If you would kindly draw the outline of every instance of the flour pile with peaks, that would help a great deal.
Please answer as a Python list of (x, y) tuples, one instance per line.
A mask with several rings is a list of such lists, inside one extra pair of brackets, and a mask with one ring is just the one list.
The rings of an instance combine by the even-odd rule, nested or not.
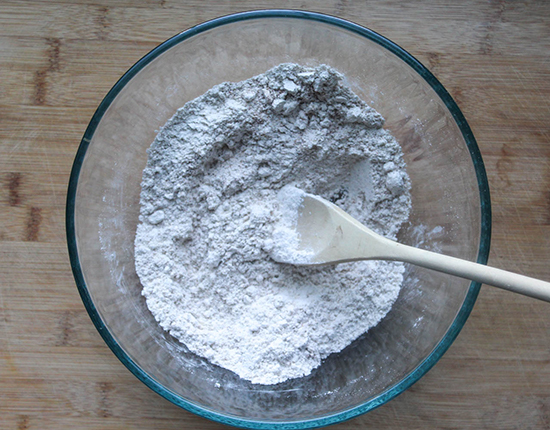
[(183, 343), (193, 352), (253, 383), (272, 384), (308, 375), (329, 355), (340, 351), (376, 324), (387, 314), (398, 295), (405, 267), (400, 262), (368, 261), (316, 268), (300, 267), (278, 263), (272, 259), (274, 230), (281, 216), (280, 190), (287, 184), (332, 201), (360, 221), (386, 237), (394, 238), (410, 212), (410, 181), (406, 173), (400, 146), (388, 132), (382, 129), (383, 118), (342, 83), (343, 76), (328, 66), (312, 68), (283, 63), (265, 73), (241, 82), (220, 84), (185, 105), (161, 129), (148, 151), (148, 159), (142, 180), (140, 221), (135, 238), (135, 261), (148, 307), (162, 328)]

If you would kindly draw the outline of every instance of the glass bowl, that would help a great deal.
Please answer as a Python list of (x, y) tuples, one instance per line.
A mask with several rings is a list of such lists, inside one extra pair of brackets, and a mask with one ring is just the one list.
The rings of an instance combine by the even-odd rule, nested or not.
[(340, 353), (329, 356), (311, 375), (272, 386), (254, 385), (192, 353), (160, 328), (146, 307), (134, 265), (134, 240), (139, 211), (140, 182), (149, 147), (159, 129), (181, 106), (223, 81), (242, 81), (287, 61), (309, 66), (328, 64), (345, 75), (347, 85), (386, 118), (386, 126), (401, 144), (412, 184), (412, 211), (409, 224), (401, 230), (399, 241), (486, 264), (490, 239), (490, 199), (483, 162), (469, 126), (454, 101), (433, 75), (408, 53), (384, 37), (353, 23), (325, 15), (296, 11), (273, 10), (242, 13), (216, 19), (190, 29), (166, 41), (137, 62), (113, 87), (94, 114), (77, 152), (69, 184), (66, 219), (69, 251), (75, 279), (84, 303), (96, 327), (114, 353), (142, 382), (175, 404), (204, 417), (227, 424), (248, 428), (313, 428), (346, 420), (380, 406), (408, 388), (432, 367), (452, 343), (470, 313), (479, 290), (479, 284), (408, 265), (402, 291), (392, 309), (383, 321)]

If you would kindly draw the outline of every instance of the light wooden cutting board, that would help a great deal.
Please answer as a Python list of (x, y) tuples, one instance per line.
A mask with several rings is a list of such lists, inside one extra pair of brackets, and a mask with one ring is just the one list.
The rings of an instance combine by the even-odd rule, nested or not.
[[(329, 13), (366, 26), (397, 42), (431, 69), (455, 98), (474, 131), (487, 167), (493, 207), (493, 237), (490, 264), (550, 281), (550, 1), (470, 1), (295, 1), (57, 0), (43, 1), (5, 0), (0, 3), (0, 429), (219, 429), (226, 428), (183, 411), (146, 388), (118, 361), (98, 335), (79, 298), (69, 266), (64, 229), (64, 208), (68, 177), (81, 136), (93, 112), (112, 85), (138, 59), (167, 38), (205, 20), (230, 13), (259, 8), (294, 8)], [(458, 339), (443, 358), (419, 383), (390, 403), (362, 417), (333, 427), (337, 429), (467, 428), (486, 429), (550, 429), (550, 305), (484, 286), (474, 310)]]

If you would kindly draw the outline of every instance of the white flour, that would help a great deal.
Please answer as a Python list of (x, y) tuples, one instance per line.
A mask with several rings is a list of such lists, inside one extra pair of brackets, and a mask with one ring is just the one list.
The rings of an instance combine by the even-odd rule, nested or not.
[(277, 263), (272, 259), (274, 227), (280, 216), (277, 192), (288, 184), (333, 201), (357, 219), (387, 237), (394, 238), (410, 211), (409, 181), (399, 145), (390, 134), (382, 129), (383, 118), (341, 83), (342, 76), (328, 67), (307, 68), (292, 64), (285, 64), (243, 82), (220, 84), (181, 108), (159, 133), (148, 152), (148, 163), (143, 173), (140, 222), (135, 240), (135, 262), (149, 309), (162, 327), (186, 345), (190, 350), (254, 383), (272, 384), (307, 375), (328, 355), (340, 351), (382, 319), (390, 309), (398, 294), (404, 269), (402, 263), (369, 261), (318, 268), (306, 268)]

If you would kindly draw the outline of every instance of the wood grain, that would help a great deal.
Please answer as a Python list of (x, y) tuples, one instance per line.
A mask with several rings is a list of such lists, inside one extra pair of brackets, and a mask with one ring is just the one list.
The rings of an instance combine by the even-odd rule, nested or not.
[[(288, 1), (67, 0), (33, 1), (3, 0), (0, 5), (0, 429), (139, 429), (221, 429), (226, 427), (201, 419), (165, 401), (132, 376), (101, 340), (82, 305), (72, 277), (65, 244), (64, 209), (68, 177), (79, 142), (93, 112), (112, 85), (138, 59), (167, 38), (203, 21), (238, 11), (267, 8), (291, 8), (323, 12), (351, 20), (372, 29), (395, 41), (427, 65), (456, 99), (474, 131), (487, 168), (493, 206), (493, 236), (490, 264), (550, 281), (550, 2), (541, 1), (392, 1), (318, 0)], [(363, 417), (332, 427), (336, 429), (466, 428), (489, 429), (550, 429), (550, 309), (547, 304), (484, 286), (469, 321), (446, 355), (424, 378), (395, 400)]]

